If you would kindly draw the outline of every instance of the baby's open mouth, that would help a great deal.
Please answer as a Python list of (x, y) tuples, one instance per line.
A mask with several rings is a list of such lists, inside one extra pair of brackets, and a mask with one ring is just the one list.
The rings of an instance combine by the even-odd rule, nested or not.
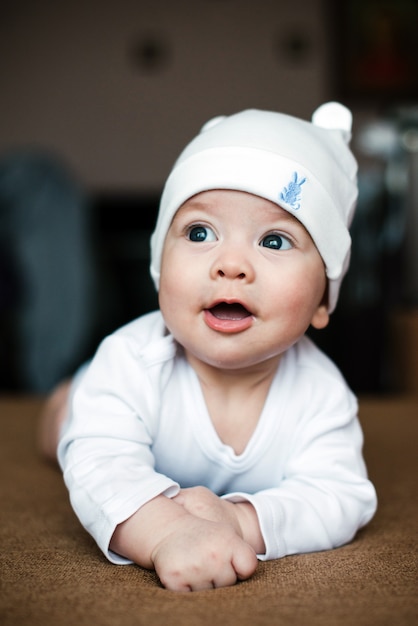
[(232, 303), (222, 302), (209, 309), (212, 315), (221, 320), (241, 320), (247, 317), (251, 316), (251, 314), (242, 304), (238, 303)]

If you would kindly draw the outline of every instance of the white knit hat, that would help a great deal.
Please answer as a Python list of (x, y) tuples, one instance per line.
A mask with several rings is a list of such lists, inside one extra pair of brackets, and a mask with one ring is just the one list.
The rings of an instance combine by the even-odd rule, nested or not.
[(351, 239), (348, 230), (353, 217), (357, 196), (357, 164), (348, 146), (351, 136), (352, 114), (342, 104), (330, 102), (323, 105), (316, 110), (312, 118), (312, 123), (280, 113), (255, 110), (247, 110), (228, 117), (219, 117), (207, 123), (180, 155), (169, 176), (163, 191), (156, 227), (151, 239), (151, 275), (158, 290), (161, 260), (165, 237), (175, 214), (184, 202), (199, 192), (216, 189), (239, 190), (265, 198), (279, 205), (297, 218), (309, 232), (325, 264), (329, 285), (328, 311), (332, 312), (336, 305), (341, 282), (349, 266)]

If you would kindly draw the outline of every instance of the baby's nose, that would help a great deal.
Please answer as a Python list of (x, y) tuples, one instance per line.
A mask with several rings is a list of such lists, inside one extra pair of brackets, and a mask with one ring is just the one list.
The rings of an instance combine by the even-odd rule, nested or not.
[(240, 252), (235, 252), (232, 250), (228, 250), (228, 251), (218, 256), (212, 268), (212, 275), (216, 278), (225, 278), (231, 280), (237, 279), (251, 281), (254, 277), (254, 269), (248, 257)]

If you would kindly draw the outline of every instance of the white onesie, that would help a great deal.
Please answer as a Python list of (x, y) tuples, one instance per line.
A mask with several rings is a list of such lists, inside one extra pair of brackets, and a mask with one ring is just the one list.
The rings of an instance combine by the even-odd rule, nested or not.
[(238, 455), (220, 440), (211, 422), (197, 377), (175, 340), (167, 333), (161, 313), (157, 311), (135, 320), (104, 340), (91, 363), (80, 378), (73, 396), (72, 409), (63, 430), (58, 449), (59, 460), (74, 510), (85, 527), (111, 562), (130, 563), (108, 548), (115, 527), (160, 493), (172, 498), (181, 488), (202, 485), (232, 502), (248, 500), (256, 509), (266, 548), (265, 554), (257, 556), (263, 560), (278, 558), (288, 554), (329, 549), (350, 541), (358, 529), (370, 520), (376, 510), (376, 493), (367, 476), (362, 454), (362, 434), (357, 417), (357, 402), (335, 365), (305, 336), (282, 357), (257, 426), (243, 453)]

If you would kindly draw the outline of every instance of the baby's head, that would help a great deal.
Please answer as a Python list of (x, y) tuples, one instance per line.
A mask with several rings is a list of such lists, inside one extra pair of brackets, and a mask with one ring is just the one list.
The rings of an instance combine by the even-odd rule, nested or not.
[(349, 266), (351, 242), (349, 231), (357, 198), (357, 164), (348, 146), (351, 136), (352, 117), (350, 111), (338, 103), (326, 103), (313, 114), (312, 123), (279, 113), (254, 110), (249, 110), (227, 117), (216, 118), (205, 125), (200, 133), (182, 152), (168, 178), (162, 195), (157, 223), (151, 239), (151, 275), (158, 290), (159, 285), (161, 261), (164, 242), (173, 217), (186, 200), (203, 191), (219, 189), (248, 192), (276, 203), (297, 218), (310, 234), (324, 262), (328, 283), (328, 309), (331, 313), (336, 306), (341, 282)]

